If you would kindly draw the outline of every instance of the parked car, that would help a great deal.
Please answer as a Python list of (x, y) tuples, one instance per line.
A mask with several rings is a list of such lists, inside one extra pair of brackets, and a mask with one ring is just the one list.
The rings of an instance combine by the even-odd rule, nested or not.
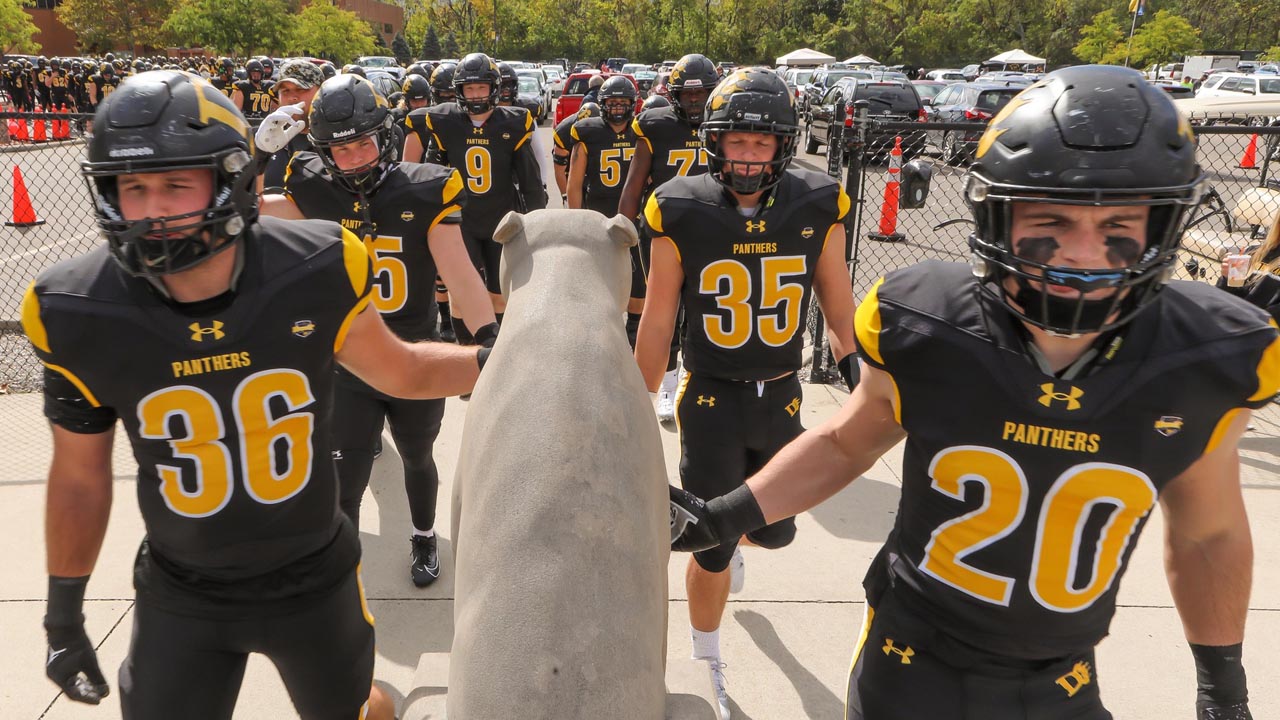
[(517, 71), (518, 92), (516, 105), (524, 108), (530, 112), (536, 124), (541, 124), (547, 117), (546, 106), (542, 87), (535, 75), (526, 74), (527, 71)]
[(1172, 99), (1187, 98), (1195, 96), (1193, 88), (1176, 81), (1164, 80), (1157, 80), (1148, 82), (1164, 91)]
[(799, 105), (813, 72), (812, 68), (790, 68), (785, 71), (784, 79), (788, 86), (793, 92), (793, 96)]
[(621, 72), (625, 74), (630, 74), (634, 76), (637, 71), (649, 71), (652, 69), (649, 65), (642, 63), (627, 63), (621, 67)]
[(652, 70), (645, 69), (636, 71), (633, 75), (640, 89), (641, 95), (643, 97), (647, 96), (650, 89), (658, 77), (658, 73)]
[(1238, 73), (1222, 73), (1209, 77), (1196, 94), (1196, 98), (1204, 98), (1228, 96), (1255, 96), (1280, 94), (1280, 77), (1274, 76), (1250, 75)]
[(966, 66), (960, 71), (965, 81), (974, 81), (978, 76), (981, 68), (980, 64), (971, 64)]
[(935, 97), (944, 89), (953, 83), (951, 83), (940, 80), (912, 80), (911, 83), (915, 88), (922, 101), (926, 105), (931, 105)]
[(957, 69), (936, 69), (927, 72), (923, 79), (934, 81), (951, 81), (956, 82), (965, 81), (966, 77), (963, 70)]
[[(565, 82), (565, 88), (563, 93), (556, 104), (553, 123), (557, 125), (566, 117), (577, 113), (580, 108), (583, 96), (588, 90), (591, 77), (602, 74), (598, 71), (585, 71), (570, 75)], [(635, 111), (639, 114), (644, 97), (640, 94), (637, 84), (637, 98)], [(606, 79), (618, 73), (603, 73)], [(623, 75), (636, 84), (635, 78), (629, 75)]]
[(1215, 97), (1200, 97), (1177, 99), (1174, 103), (1182, 114), (1194, 124), (1214, 125), (1219, 124), (1237, 124), (1259, 126), (1271, 124), (1280, 117), (1280, 95), (1249, 96), (1245, 95), (1227, 95)]
[(813, 105), (819, 104), (827, 94), (829, 90), (841, 79), (848, 78), (870, 80), (874, 77), (870, 71), (847, 68), (840, 64), (834, 64), (819, 67), (813, 70), (801, 99), (799, 109), (802, 115), (807, 115)]
[(655, 95), (659, 95), (670, 100), (668, 84), (670, 73), (670, 69), (665, 69), (658, 72), (657, 77), (652, 84), (647, 94), (650, 96)]
[(398, 82), (402, 80), (406, 70), (400, 66), (398, 61), (395, 57), (385, 56), (362, 56), (355, 59), (355, 64), (360, 66), (367, 71), (374, 70), (379, 70), (387, 72), (395, 78)]
[(926, 109), (927, 118), (933, 122), (964, 123), (976, 123), (972, 130), (943, 131), (939, 143), (942, 161), (951, 165), (958, 165), (971, 158), (988, 122), (1015, 96), (1025, 88), (1022, 84), (1007, 82), (993, 83), (980, 81), (953, 84), (946, 88), (934, 98), (932, 105)]
[(622, 57), (610, 57), (605, 60), (604, 66), (614, 73), (620, 73), (625, 65), (629, 62), (628, 58)]
[[(868, 114), (877, 120), (886, 121), (919, 122), (925, 119), (924, 107), (914, 85), (893, 81), (866, 82), (850, 76), (837, 81), (813, 106), (806, 124), (805, 153), (818, 154), (821, 146), (829, 143), (831, 126), (843, 125), (846, 113), (852, 110), (853, 103), (863, 99), (869, 102)], [(868, 133), (864, 154), (869, 158), (893, 150), (896, 136), (903, 135), (903, 162), (908, 161), (924, 151), (926, 135), (922, 132), (905, 134), (900, 130), (887, 130), (872, 128)], [(846, 153), (853, 138), (845, 137)]]
[(565, 72), (559, 65), (542, 65), (540, 69), (543, 77), (542, 83), (544, 106), (549, 114), (555, 103), (563, 91)]

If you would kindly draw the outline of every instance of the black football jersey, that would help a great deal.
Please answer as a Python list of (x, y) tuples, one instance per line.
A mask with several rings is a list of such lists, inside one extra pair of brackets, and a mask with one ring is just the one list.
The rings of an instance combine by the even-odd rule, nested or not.
[(676, 247), (684, 275), (681, 295), (687, 317), (682, 345), (686, 365), (690, 372), (731, 380), (756, 381), (771, 379), (800, 369), (803, 327), (812, 293), (813, 276), (830, 230), (847, 214), (851, 200), (833, 179), (813, 171), (793, 169), (774, 187), (753, 217), (743, 217), (727, 190), (709, 174), (677, 178), (657, 188), (645, 206), (644, 221), (652, 238), (669, 237)]
[(575, 123), (578, 122), (578, 116), (575, 114), (567, 117), (557, 124), (553, 130), (553, 142), (557, 148), (567, 153), (571, 152), (574, 142), (570, 133)]
[(273, 83), (266, 81), (256, 85), (247, 79), (235, 83), (234, 87), (242, 93), (242, 114), (247, 118), (258, 118), (265, 117), (274, 98), (272, 92)]
[(120, 77), (116, 75), (109, 76), (104, 76), (100, 74), (95, 74), (89, 81), (95, 86), (97, 95), (97, 103), (101, 103), (105, 98), (109, 96), (120, 83)]
[(706, 151), (696, 129), (678, 117), (669, 106), (642, 111), (632, 122), (632, 128), (639, 141), (646, 144), (652, 156), (650, 174), (654, 188), (676, 177), (696, 175), (707, 173), (708, 165)]
[[(462, 223), (464, 228), (483, 235), (490, 235), (507, 212), (514, 210), (528, 211), (546, 207), (546, 197), (538, 164), (532, 150), (531, 141), (535, 127), (532, 116), (523, 108), (497, 106), (483, 125), (476, 127), (467, 113), (455, 103), (441, 103), (428, 109), (422, 119), (437, 148), (441, 163), (460, 170), (468, 195)], [(410, 126), (415, 129), (418, 110), (410, 114)], [(524, 201), (517, 197), (517, 184)]]
[(209, 79), (210, 84), (225, 94), (228, 98), (232, 97), (236, 88), (236, 84), (234, 80), (230, 81), (221, 76), (214, 76)]
[[(336, 480), (327, 426), (335, 376), (335, 352), (341, 347), (351, 320), (367, 305), (372, 263), (363, 243), (333, 222), (260, 219), (242, 246), (246, 262), (235, 294), (199, 310), (168, 304), (144, 281), (128, 276), (110, 257), (105, 244), (83, 256), (61, 262), (41, 274), (23, 298), (23, 327), (41, 362), (72, 382), (95, 408), (109, 409), (123, 422), (138, 465), (137, 495), (151, 551), (201, 592), (216, 592), (241, 580), (269, 577), (333, 544), (346, 523), (338, 509)], [(358, 541), (351, 532), (349, 542), (337, 549), (348, 573), (359, 557)], [(336, 577), (301, 578), (304, 582), (333, 583)], [(291, 593), (293, 588), (273, 586), (273, 592)]]
[(66, 71), (60, 69), (50, 73), (49, 80), (51, 93), (50, 94), (52, 100), (56, 106), (60, 106), (68, 101), (70, 84), (70, 79)]
[(284, 192), (284, 177), (290, 161), (296, 153), (315, 150), (306, 133), (300, 133), (289, 140), (286, 146), (269, 156), (266, 162), (261, 167), (263, 194), (279, 194)]
[[(363, 237), (373, 256), (372, 302), (394, 333), (409, 341), (435, 338), (437, 311), (434, 291), (437, 268), (427, 242), (428, 232), (440, 222), (458, 222), (467, 200), (460, 173), (452, 168), (432, 164), (402, 163), (393, 166), (375, 193), (367, 198), (368, 205), (334, 181), (315, 152), (301, 152), (293, 157), (285, 176), (285, 191), (306, 217), (333, 220)], [(366, 219), (373, 227), (365, 227)]]
[(624, 127), (623, 132), (617, 132), (600, 117), (580, 120), (571, 127), (570, 136), (586, 153), (586, 167), (584, 177), (584, 204), (591, 209), (612, 209), (604, 214), (611, 216), (617, 213), (617, 207), (636, 146), (637, 138), (631, 127)]
[(996, 654), (1034, 660), (1056, 658), (1091, 648), (1107, 634), (1122, 574), (1161, 489), (1212, 448), (1238, 408), (1263, 406), (1280, 390), (1280, 342), (1266, 313), (1202, 283), (1173, 282), (1119, 334), (1107, 340), (1091, 372), (1067, 381), (1045, 373), (1028, 359), (1022, 332), (1003, 305), (980, 294), (968, 264), (929, 261), (889, 274), (865, 297), (856, 314), (857, 345), (863, 361), (890, 374), (896, 391), (895, 413), (907, 436), (902, 469), (903, 489), (893, 531), (867, 577), (868, 598), (893, 583), (893, 597), (953, 637)]

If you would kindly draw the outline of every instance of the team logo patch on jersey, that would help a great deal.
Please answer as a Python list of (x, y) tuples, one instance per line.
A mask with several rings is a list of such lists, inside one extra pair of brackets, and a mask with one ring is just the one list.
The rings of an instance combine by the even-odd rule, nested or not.
[(220, 321), (214, 320), (209, 327), (202, 327), (199, 322), (193, 322), (187, 327), (191, 332), (191, 339), (196, 342), (203, 342), (206, 336), (212, 336), (211, 340), (221, 340), (225, 335), (222, 329), (225, 325)]
[(1052, 408), (1054, 402), (1064, 402), (1068, 411), (1080, 410), (1081, 404), (1078, 399), (1083, 396), (1084, 391), (1074, 386), (1069, 386), (1066, 392), (1058, 392), (1053, 382), (1041, 384), (1040, 388), (1043, 393), (1038, 402), (1046, 407)]
[(510, 133), (508, 133), (504, 132), (502, 135), (502, 139), (507, 140), (509, 140), (511, 137)]
[(1076, 663), (1071, 671), (1057, 679), (1056, 683), (1066, 691), (1068, 697), (1072, 697), (1079, 692), (1080, 689), (1091, 682), (1091, 670), (1088, 663), (1082, 661)]
[(707, 396), (699, 395), (696, 402), (699, 407), (705, 405), (709, 407), (714, 407), (716, 400), (714, 396)]
[(313, 321), (309, 320), (296, 320), (291, 327), (291, 332), (296, 336), (300, 338), (306, 338), (315, 332), (315, 325)]
[(814, 227), (804, 227), (801, 232), (801, 237), (805, 239), (811, 238), (814, 234)]
[(798, 413), (801, 405), (801, 401), (799, 397), (795, 397), (789, 404), (785, 406), (785, 409), (792, 418)]
[(413, 220), (415, 216), (412, 211), (406, 210), (400, 214), (400, 219), (405, 222), (409, 222)]
[(756, 221), (746, 220), (746, 232), (750, 233), (757, 232), (762, 233), (766, 231), (766, 223), (764, 220)]
[(882, 648), (883, 653), (887, 656), (896, 653), (900, 658), (901, 664), (911, 664), (911, 658), (915, 653), (913, 649), (909, 646), (905, 646), (901, 648), (897, 647), (891, 638), (886, 638), (884, 646)]
[(1182, 429), (1183, 423), (1183, 418), (1176, 416), (1161, 416), (1154, 424), (1155, 431), (1165, 437), (1170, 437), (1176, 434)]

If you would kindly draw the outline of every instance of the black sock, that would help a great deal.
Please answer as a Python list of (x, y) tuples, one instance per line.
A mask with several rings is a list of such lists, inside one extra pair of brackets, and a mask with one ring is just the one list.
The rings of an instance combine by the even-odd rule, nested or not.
[(438, 303), (440, 317), (442, 325), (451, 321), (450, 309), (450, 305), (447, 301)]
[(625, 327), (628, 340), (630, 347), (634, 350), (636, 343), (641, 314), (637, 313), (628, 312)]
[(452, 317), (451, 323), (456, 339), (458, 345), (475, 345), (475, 339), (467, 328), (464, 321), (456, 317)]
[(504, 313), (496, 312), (495, 316), (496, 321), (500, 326), (503, 320)]

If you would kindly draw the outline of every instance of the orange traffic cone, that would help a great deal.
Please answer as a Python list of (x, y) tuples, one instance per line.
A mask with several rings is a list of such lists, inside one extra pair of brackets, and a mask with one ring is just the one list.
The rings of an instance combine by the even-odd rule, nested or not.
[[(47, 142), (48, 138), (47, 135), (46, 120), (42, 118), (34, 118), (33, 121), (34, 124), (32, 138), (33, 142)], [(43, 109), (38, 103), (35, 107), (35, 111), (38, 115), (43, 113)]]
[(11, 135), (13, 139), (22, 142), (29, 140), (26, 117), (14, 118), (14, 124), (11, 128)]
[(22, 228), (43, 225), (45, 221), (37, 217), (32, 204), (19, 167), (15, 163), (13, 174), (13, 209), (12, 220), (5, 223), (6, 226)]
[(896, 242), (906, 240), (905, 235), (897, 232), (896, 227), (900, 196), (900, 182), (899, 177), (901, 172), (902, 156), (901, 136), (896, 136), (894, 147), (890, 154), (889, 177), (885, 190), (878, 233), (868, 233), (868, 239), (884, 242)]
[(53, 122), (53, 140), (65, 140), (70, 138), (70, 124), (66, 116), (68, 112), (66, 105), (64, 104), (56, 111), (63, 117), (55, 118)]
[(1258, 138), (1258, 134), (1254, 133), (1251, 137), (1250, 141), (1243, 154), (1238, 167), (1244, 169), (1255, 169), (1257, 166), (1256, 159)]

